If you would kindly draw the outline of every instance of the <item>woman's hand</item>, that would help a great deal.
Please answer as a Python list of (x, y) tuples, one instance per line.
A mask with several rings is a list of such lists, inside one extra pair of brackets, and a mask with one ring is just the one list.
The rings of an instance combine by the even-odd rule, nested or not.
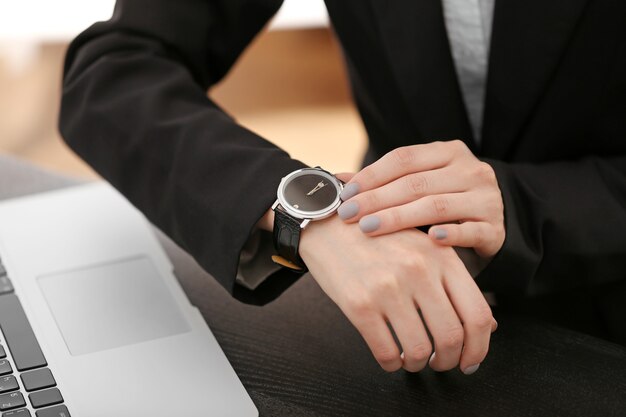
[(490, 165), (477, 159), (463, 142), (457, 140), (449, 142), (436, 142), (398, 148), (390, 152), (352, 177), (341, 195), (345, 202), (339, 209), (339, 216), (348, 223), (358, 222), (363, 232), (371, 236), (381, 235), (419, 226), (435, 225), (429, 229), (430, 238), (442, 245), (474, 248), (477, 254), (483, 258), (491, 259), (502, 247), (505, 237), (503, 201), (494, 171)]
[[(402, 367), (411, 372), (419, 371), (428, 363), (433, 350), (427, 331), (433, 336), (435, 354), (430, 361), (430, 366), (437, 371), (449, 370), (457, 366), (466, 374), (474, 373), (487, 354), (491, 333), (496, 325), (489, 306), (453, 248), (434, 244), (426, 234), (414, 229), (404, 230), (374, 238), (364, 235), (355, 224), (345, 224), (336, 215), (328, 219), (312, 223), (302, 232), (300, 254), (315, 279), (330, 298), (337, 304), (363, 337), (382, 368), (392, 372)], [(388, 323), (392, 326), (402, 347), (401, 353), (391, 334)]]

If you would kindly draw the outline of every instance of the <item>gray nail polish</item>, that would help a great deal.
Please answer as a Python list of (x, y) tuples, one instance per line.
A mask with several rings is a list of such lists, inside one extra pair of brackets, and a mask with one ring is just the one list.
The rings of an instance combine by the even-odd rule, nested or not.
[(474, 364), (476, 365), (469, 366), (462, 371), (465, 375), (470, 375), (476, 372), (478, 369), (480, 365), (481, 364)]
[(346, 220), (356, 216), (359, 210), (359, 204), (355, 201), (350, 201), (341, 205), (338, 210), (338, 215), (342, 220)]
[(359, 185), (356, 183), (350, 183), (346, 185), (345, 185), (340, 195), (341, 201), (345, 201), (351, 198), (359, 193), (359, 189), (360, 189)]
[(372, 232), (376, 230), (380, 227), (381, 222), (379, 217), (374, 215), (369, 215), (371, 216), (367, 216), (360, 219), (359, 224), (360, 228), (364, 233), (368, 233)]
[(447, 238), (448, 235), (446, 230), (442, 229), (435, 229), (434, 231), (435, 237), (437, 240), (441, 240)]

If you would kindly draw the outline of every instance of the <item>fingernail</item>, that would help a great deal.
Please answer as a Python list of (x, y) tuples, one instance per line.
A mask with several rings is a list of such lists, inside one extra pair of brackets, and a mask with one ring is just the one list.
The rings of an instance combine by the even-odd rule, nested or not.
[(476, 364), (466, 368), (463, 370), (461, 371), (466, 375), (470, 375), (476, 372), (478, 369), (480, 365), (481, 364)]
[(404, 356), (404, 352), (403, 351), (400, 355), (401, 359), (404, 360), (405, 354)]
[(433, 352), (430, 357), (429, 361), (427, 362), (429, 362), (429, 366), (430, 366), (432, 362), (435, 358), (436, 352)]
[(359, 206), (357, 202), (355, 201), (350, 201), (343, 204), (339, 207), (338, 212), (339, 217), (343, 220), (345, 220), (349, 219), (353, 217), (357, 214), (359, 210)]
[(360, 219), (359, 224), (360, 228), (364, 233), (368, 233), (372, 232), (376, 230), (380, 227), (380, 219), (379, 217), (374, 215), (369, 215), (371, 216), (367, 216)]
[(494, 318), (493, 321), (493, 330), (491, 331), (496, 331), (498, 327), (498, 323)]
[(441, 240), (447, 238), (448, 235), (446, 230), (444, 229), (435, 229), (434, 232), (435, 237), (437, 240)]
[(342, 201), (346, 201), (359, 193), (359, 189), (360, 189), (359, 185), (356, 183), (350, 183), (346, 185), (345, 185), (340, 195), (340, 197)]

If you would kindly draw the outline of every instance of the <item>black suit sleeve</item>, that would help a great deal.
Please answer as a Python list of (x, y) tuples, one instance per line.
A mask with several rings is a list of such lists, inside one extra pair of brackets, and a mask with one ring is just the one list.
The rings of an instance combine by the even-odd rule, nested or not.
[(552, 163), (536, 165), (526, 164), (509, 164), (498, 161), (490, 161), (497, 175), (505, 205), (506, 238), (502, 249), (476, 280), (483, 290), (514, 295), (541, 295), (579, 289), (626, 280), (626, 157), (601, 158), (590, 157), (580, 161)]
[[(501, 251), (477, 279), (482, 288), (512, 295), (546, 295), (573, 290), (583, 291), (611, 283), (626, 282), (626, 156), (624, 152), (626, 103), (623, 98), (626, 91), (626, 48), (622, 48), (608, 78), (603, 99), (598, 105), (599, 110), (590, 127), (589, 137), (601, 138), (601, 152), (588, 152), (587, 156), (577, 160), (531, 164), (488, 161), (494, 167), (504, 199), (507, 236)], [(593, 150), (593, 143), (588, 143), (588, 147)]]
[(112, 20), (95, 24), (73, 41), (67, 53), (64, 74), (60, 129), (68, 144), (119, 190), (151, 220), (185, 249), (230, 292), (252, 302), (262, 303), (278, 295), (291, 280), (280, 280), (277, 285), (264, 284), (258, 298), (237, 287), (235, 280), (240, 253), (254, 226), (275, 199), (277, 185), (283, 175), (304, 166), (270, 143), (240, 126), (207, 97), (206, 90), (223, 77), (240, 54), (281, 5), (281, 0), (118, 0)]

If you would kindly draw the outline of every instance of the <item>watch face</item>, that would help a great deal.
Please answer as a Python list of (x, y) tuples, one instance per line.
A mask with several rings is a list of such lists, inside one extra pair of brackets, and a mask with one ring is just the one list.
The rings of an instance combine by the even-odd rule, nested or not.
[(312, 213), (321, 212), (327, 210), (337, 203), (340, 190), (338, 191), (337, 180), (329, 174), (323, 171), (311, 169), (305, 169), (287, 180), (284, 185), (282, 192), (283, 201), (289, 208), (305, 215)]

